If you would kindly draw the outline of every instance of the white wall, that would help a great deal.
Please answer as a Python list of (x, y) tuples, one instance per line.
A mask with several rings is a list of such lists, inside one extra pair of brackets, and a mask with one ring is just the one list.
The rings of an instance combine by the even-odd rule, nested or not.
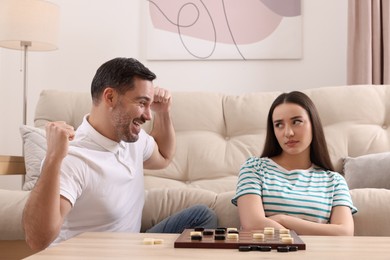
[[(303, 24), (303, 58), (299, 60), (201, 61), (146, 61), (146, 35), (142, 1), (126, 0), (96, 0), (92, 1), (82, 0), (50, 0), (60, 6), (61, 18), (59, 49), (51, 52), (30, 52), (28, 63), (28, 124), (33, 125), (34, 109), (41, 90), (48, 88), (89, 91), (91, 80), (96, 70), (103, 62), (118, 56), (137, 58), (158, 75), (156, 83), (166, 88), (187, 91), (197, 90), (214, 91), (236, 94), (244, 92), (278, 90), (285, 91), (335, 85), (342, 85), (346, 84), (347, 0), (302, 0)], [(0, 48), (0, 123), (0, 154), (21, 155), (23, 146), (17, 129), (22, 122), (22, 54), (18, 51)], [(14, 179), (0, 177), (0, 187), (19, 188), (19, 183)]]

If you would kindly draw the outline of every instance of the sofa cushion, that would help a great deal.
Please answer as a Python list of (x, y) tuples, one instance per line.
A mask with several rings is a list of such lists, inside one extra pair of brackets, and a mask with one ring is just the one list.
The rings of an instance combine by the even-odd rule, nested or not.
[(390, 190), (384, 189), (378, 189), (367, 188), (363, 189), (355, 189), (350, 191), (354, 205), (358, 208), (358, 212), (354, 214), (355, 234), (357, 236), (390, 236), (390, 209), (389, 205), (390, 197)]
[(20, 132), (22, 137), (25, 161), (26, 171), (25, 182), (23, 185), (23, 190), (32, 190), (39, 176), (40, 172), (41, 163), (46, 153), (46, 139), (45, 130), (26, 125), (22, 125), (20, 128)]
[(231, 199), (233, 198), (235, 194), (235, 190), (231, 191), (220, 193), (217, 195), (215, 204), (213, 208), (216, 213), (218, 217), (218, 222), (219, 226), (224, 227), (234, 227), (239, 228), (241, 227), (239, 217), (238, 210), (237, 206), (236, 206), (231, 203)]
[(260, 154), (264, 142), (266, 130), (265, 124), (268, 108), (279, 92), (265, 93), (251, 93), (240, 95), (227, 95), (210, 92), (172, 92), (173, 99), (172, 110), (172, 118), (176, 135), (176, 153), (172, 163), (166, 169), (158, 170), (145, 170), (145, 175), (150, 177), (144, 182), (147, 188), (159, 188), (161, 184), (173, 189), (177, 184), (181, 187), (196, 188), (213, 191), (217, 193), (227, 192), (235, 189), (239, 170), (241, 165), (248, 157)]
[(142, 224), (141, 231), (145, 231), (169, 216), (183, 209), (196, 204), (202, 204), (208, 206), (209, 208), (213, 208), (216, 200), (216, 193), (205, 190), (186, 188), (171, 188), (169, 189), (163, 188), (161, 189), (152, 189), (145, 192), (145, 203), (142, 215)]
[(0, 189), (0, 214), (1, 218), (0, 225), (0, 240), (15, 240), (24, 239), (24, 232), (22, 226), (22, 213), (30, 191), (22, 191), (4, 190)]
[(363, 188), (381, 188), (390, 189), (390, 152), (370, 154), (357, 157), (356, 158), (348, 157), (344, 159), (344, 168), (343, 172), (350, 189)]
[(35, 112), (34, 125), (38, 127), (45, 127), (46, 123), (52, 121), (63, 121), (72, 126), (76, 129), (80, 125), (82, 121), (84, 116), (89, 112), (92, 104), (91, 94), (87, 91), (82, 92), (72, 91), (65, 91), (50, 89), (42, 90), (37, 104)]

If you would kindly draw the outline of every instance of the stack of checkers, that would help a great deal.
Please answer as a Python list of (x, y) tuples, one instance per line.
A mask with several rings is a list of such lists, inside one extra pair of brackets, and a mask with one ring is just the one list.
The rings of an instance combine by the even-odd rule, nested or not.
[(296, 251), (305, 249), (305, 244), (294, 231), (287, 229), (275, 229), (271, 227), (265, 228), (263, 230), (243, 231), (238, 231), (237, 228), (227, 228), (222, 227), (215, 229), (206, 229), (202, 228), (188, 229), (184, 230), (183, 232), (177, 239), (174, 246), (177, 248), (236, 248), (242, 251), (269, 251), (273, 249), (277, 249), (280, 252)]
[(153, 238), (144, 238), (143, 240), (143, 244), (145, 245), (149, 245), (162, 244), (164, 240), (163, 239)]

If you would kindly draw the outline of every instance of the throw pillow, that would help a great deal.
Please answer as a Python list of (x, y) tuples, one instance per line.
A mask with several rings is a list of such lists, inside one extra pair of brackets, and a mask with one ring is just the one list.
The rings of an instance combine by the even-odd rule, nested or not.
[(348, 185), (350, 189), (363, 188), (381, 188), (390, 189), (390, 152), (386, 152), (384, 153), (370, 154), (354, 158), (348, 157), (344, 159), (344, 175)]
[(24, 155), (26, 170), (25, 182), (23, 185), (23, 190), (32, 190), (40, 174), (41, 163), (46, 153), (46, 139), (45, 130), (27, 125), (20, 126), (20, 131), (23, 142)]

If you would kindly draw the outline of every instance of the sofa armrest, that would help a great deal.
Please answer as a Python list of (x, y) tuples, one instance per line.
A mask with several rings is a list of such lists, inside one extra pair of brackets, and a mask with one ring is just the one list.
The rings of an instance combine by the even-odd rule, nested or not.
[[(0, 189), (0, 253), (0, 258), (12, 260), (21, 259), (29, 256), (39, 251), (33, 250), (29, 248), (24, 239), (24, 233), (22, 225), (22, 213), (27, 199), (30, 192), (29, 191), (9, 190)], [(25, 175), (25, 167), (24, 158), (21, 156), (0, 156), (0, 179), (2, 175)]]
[(24, 231), (22, 225), (22, 215), (24, 208), (24, 206), (28, 198), (30, 191), (6, 190), (0, 189), (0, 240), (24, 240)]
[(24, 157), (20, 156), (6, 156), (0, 155), (0, 175), (25, 175), (26, 172), (24, 160)]
[(351, 189), (350, 191), (354, 205), (358, 208), (358, 212), (354, 214), (355, 234), (357, 236), (390, 236), (390, 208), (389, 204), (390, 198), (390, 190), (385, 189), (365, 188)]

